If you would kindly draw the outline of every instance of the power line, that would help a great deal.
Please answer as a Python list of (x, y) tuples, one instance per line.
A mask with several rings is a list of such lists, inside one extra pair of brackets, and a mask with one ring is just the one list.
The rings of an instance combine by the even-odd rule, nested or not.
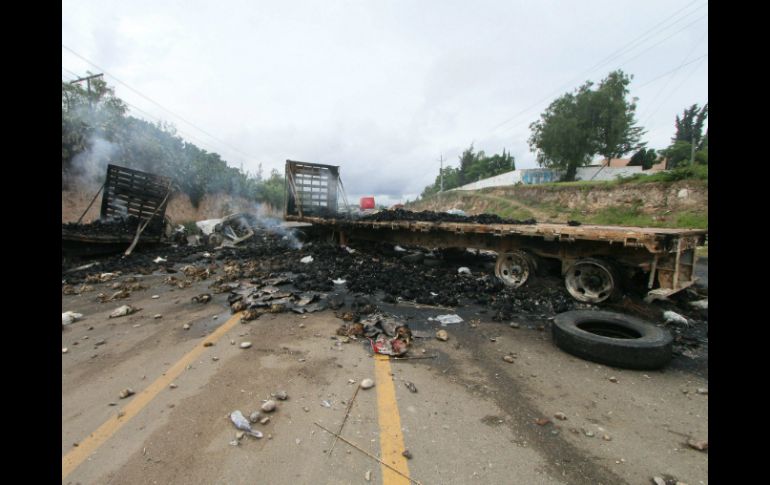
[[(709, 32), (707, 32), (693, 44), (693, 46), (684, 57), (680, 63), (680, 67), (687, 61)], [(668, 77), (666, 82), (663, 86), (653, 98), (649, 105), (651, 108), (655, 106), (655, 103), (662, 93), (663, 93), (670, 82), (676, 76)], [(653, 114), (657, 112), (659, 108), (671, 96), (669, 95), (664, 101), (653, 110)], [(652, 115), (652, 114), (645, 118), (645, 123), (648, 122)], [(686, 77), (688, 80), (691, 74)]]
[(700, 63), (695, 66), (694, 69), (689, 72), (682, 81), (676, 88), (669, 92), (668, 96), (666, 96), (660, 104), (650, 115), (645, 118), (645, 124), (649, 122), (652, 118), (666, 102), (669, 98), (681, 88), (685, 83), (701, 66), (705, 59), (704, 57)]
[(655, 81), (676, 71), (682, 68), (708, 56), (708, 51), (706, 53), (692, 60), (677, 67), (658, 76), (637, 87), (639, 89), (646, 86)]
[(670, 25), (662, 29), (659, 29), (661, 25), (665, 24), (681, 12), (699, 1), (695, 0), (681, 8), (636, 38), (598, 62), (598, 63), (591, 67), (562, 86), (547, 96), (519, 112), (514, 115), (510, 118), (490, 129), (491, 134), (501, 127), (517, 118), (521, 115), (540, 105), (574, 83), (574, 81), (583, 77), (587, 74), (602, 66), (621, 55), (625, 51), (633, 47), (641, 41), (646, 41), (649, 33), (656, 30), (660, 31), (664, 31), (671, 27), (707, 4), (702, 5), (687, 13)]
[(99, 69), (112, 78), (140, 96), (189, 125), (213, 139), (246, 157), (255, 161), (256, 158), (232, 146), (206, 131), (195, 124), (187, 120), (183, 117), (166, 108), (129, 85), (115, 76), (76, 52), (70, 48), (62, 44), (62, 48), (67, 50), (79, 58)]

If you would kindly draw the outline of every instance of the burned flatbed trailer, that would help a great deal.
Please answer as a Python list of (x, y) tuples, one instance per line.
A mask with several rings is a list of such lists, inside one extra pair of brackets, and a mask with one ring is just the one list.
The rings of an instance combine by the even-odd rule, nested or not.
[[(94, 254), (114, 252), (125, 249), (130, 244), (152, 245), (162, 242), (166, 225), (165, 213), (171, 189), (171, 182), (169, 178), (137, 170), (110, 164), (107, 168), (105, 182), (91, 202), (91, 205), (103, 191), (99, 219), (91, 224), (70, 223), (62, 225), (62, 250), (69, 254)], [(90, 204), (84, 214), (90, 209)]]
[[(649, 299), (666, 297), (695, 283), (696, 247), (703, 244), (708, 231), (692, 229), (651, 228), (547, 223), (523, 224), (483, 224), (459, 222), (391, 221), (382, 222), (348, 218), (343, 215), (327, 217), (328, 211), (338, 209), (326, 199), (321, 211), (316, 215), (313, 203), (303, 205), (301, 192), (287, 188), (287, 209), (284, 216), (286, 220), (310, 223), (331, 233), (343, 244), (349, 239), (380, 241), (433, 248), (468, 248), (492, 250), (499, 254), (494, 274), (508, 286), (518, 287), (526, 283), (542, 263), (539, 258), (559, 259), (567, 290), (579, 301), (594, 303), (605, 301), (618, 291), (622, 281), (640, 272), (644, 272)], [(297, 180), (288, 173), (294, 167), (287, 162), (287, 181)], [(304, 212), (290, 211), (289, 207), (304, 207)], [(302, 164), (306, 171), (313, 164)]]

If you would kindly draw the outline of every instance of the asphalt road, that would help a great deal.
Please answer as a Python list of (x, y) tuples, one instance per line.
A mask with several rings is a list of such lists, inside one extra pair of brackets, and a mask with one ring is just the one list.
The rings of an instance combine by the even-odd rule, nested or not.
[[(426, 331), (430, 338), (417, 338), (408, 355), (433, 358), (386, 362), (374, 358), (361, 342), (341, 343), (333, 336), (341, 322), (330, 310), (303, 316), (292, 314), (265, 315), (244, 325), (231, 316), (223, 293), (204, 306), (189, 299), (207, 289), (209, 281), (181, 290), (164, 285), (160, 275), (141, 278), (150, 289), (134, 292), (130, 299), (98, 304), (95, 294), (109, 291), (110, 282), (94, 285), (94, 291), (62, 298), (62, 309), (83, 313), (85, 318), (64, 328), (62, 337), (62, 403), (62, 483), (236, 484), (277, 483), (311, 484), (392, 483), (455, 484), (467, 483), (642, 484), (666, 473), (690, 484), (708, 484), (708, 454), (686, 446), (687, 439), (708, 440), (708, 396), (695, 391), (708, 386), (708, 381), (675, 365), (660, 371), (629, 371), (590, 363), (561, 352), (549, 341), (548, 322), (521, 320), (517, 329), (466, 309), (458, 311), (466, 322), (445, 327), (451, 337), (446, 343), (431, 338), (438, 326), (426, 319), (446, 311), (431, 308), (389, 307), (407, 318), (412, 329)], [(264, 433), (263, 439), (244, 437), (237, 446), (231, 445), (237, 431), (227, 417), (236, 408), (248, 415), (279, 389), (288, 393), (266, 424), (253, 425)], [(334, 438), (315, 424), (337, 431), (360, 380), (374, 378), (376, 386), (357, 393), (341, 435), (372, 455), (382, 457), (408, 479), (340, 440), (329, 453)], [(111, 319), (108, 313), (126, 303), (142, 308), (137, 314)], [(120, 400), (119, 392), (131, 387), (137, 394)], [(513, 364), (501, 360), (506, 353), (516, 355)], [(241, 350), (238, 344), (248, 340), (253, 347)], [(400, 455), (404, 448), (412, 452), (409, 461)], [(550, 418), (548, 425), (535, 424), (538, 418)], [(562, 421), (553, 416), (559, 411), (568, 417)], [(404, 382), (415, 383), (416, 394)]]

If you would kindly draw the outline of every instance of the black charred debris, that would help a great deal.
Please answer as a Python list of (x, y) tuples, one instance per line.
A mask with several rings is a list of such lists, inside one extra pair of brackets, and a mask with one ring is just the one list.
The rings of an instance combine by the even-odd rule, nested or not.
[[(262, 313), (292, 311), (298, 313), (308, 313), (330, 308), (335, 310), (345, 306), (345, 293), (359, 295), (344, 320), (358, 322), (378, 310), (377, 299), (386, 304), (408, 301), (423, 305), (446, 307), (471, 306), (496, 321), (507, 321), (521, 316), (545, 322), (558, 313), (580, 308), (593, 308), (571, 298), (558, 275), (538, 278), (515, 290), (505, 287), (494, 275), (495, 256), (464, 251), (431, 252), (419, 249), (404, 250), (385, 243), (366, 243), (353, 249), (315, 240), (307, 243), (300, 249), (293, 248), (290, 239), (274, 233), (261, 232), (238, 246), (214, 249), (203, 246), (181, 246), (136, 252), (126, 259), (118, 255), (98, 259), (99, 264), (82, 269), (73, 270), (87, 261), (67, 261), (62, 264), (63, 293), (71, 294), (79, 292), (76, 286), (103, 281), (99, 276), (105, 273), (136, 274), (166, 274), (165, 283), (183, 288), (190, 286), (194, 281), (209, 280), (212, 294), (229, 293), (228, 301), (233, 312), (247, 310), (243, 320), (258, 318)], [(706, 324), (673, 330), (676, 337), (675, 348), (685, 350), (707, 339), (707, 314), (699, 313), (687, 305), (687, 300), (695, 299), (698, 295), (681, 295), (682, 301), (664, 303), (692, 320)], [(658, 304), (648, 305), (626, 296), (621, 302), (603, 306), (657, 321), (662, 309)], [(474, 221), (509, 221), (492, 216), (475, 216)], [(440, 213), (440, 220), (470, 218)], [(459, 266), (469, 267), (472, 274), (458, 274)], [(424, 212), (413, 216), (428, 218), (437, 213)], [(380, 217), (389, 217), (399, 211), (384, 211)]]
[(537, 224), (535, 219), (520, 220), (512, 219), (505, 219), (493, 214), (485, 214), (466, 216), (442, 212), (426, 211), (410, 211), (402, 209), (394, 209), (379, 212), (361, 217), (360, 220), (379, 222), (404, 221), (440, 222), (461, 223), (492, 224)]

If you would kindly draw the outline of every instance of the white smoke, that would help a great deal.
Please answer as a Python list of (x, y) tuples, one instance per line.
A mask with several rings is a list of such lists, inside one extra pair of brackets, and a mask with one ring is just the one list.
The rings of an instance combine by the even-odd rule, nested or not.
[(105, 177), (107, 166), (111, 161), (118, 150), (118, 146), (96, 135), (92, 135), (88, 141), (88, 148), (73, 158), (71, 175), (82, 187), (95, 186), (100, 186)]
[(268, 214), (273, 214), (264, 204), (254, 203), (254, 214), (258, 220), (259, 224), (268, 232), (279, 235), (293, 249), (300, 249), (303, 247), (303, 243), (296, 237), (296, 229), (283, 226), (283, 221)]

